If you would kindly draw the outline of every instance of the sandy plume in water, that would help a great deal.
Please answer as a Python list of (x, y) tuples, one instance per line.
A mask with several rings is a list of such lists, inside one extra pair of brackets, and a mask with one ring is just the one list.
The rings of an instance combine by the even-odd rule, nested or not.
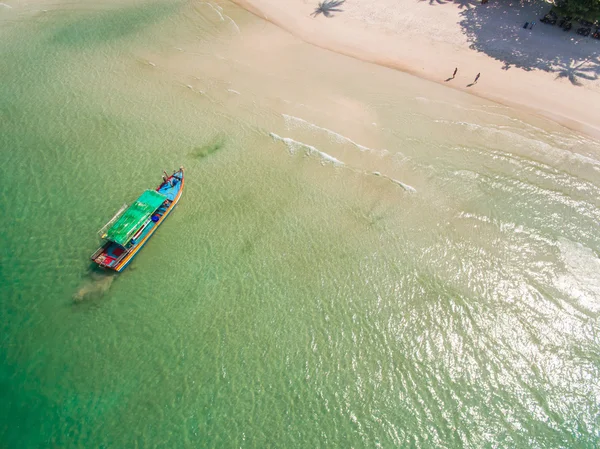
[(80, 302), (91, 299), (95, 299), (103, 296), (110, 288), (115, 279), (115, 274), (111, 273), (104, 273), (92, 272), (88, 278), (84, 280), (81, 286), (77, 290), (73, 296), (73, 300), (76, 302)]

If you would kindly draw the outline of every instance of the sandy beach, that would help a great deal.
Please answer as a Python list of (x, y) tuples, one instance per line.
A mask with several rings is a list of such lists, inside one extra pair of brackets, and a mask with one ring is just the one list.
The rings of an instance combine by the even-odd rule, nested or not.
[[(545, 1), (524, 4), (491, 2), (482, 5), (478, 2), (466, 0), (447, 2), (440, 0), (375, 0), (367, 3), (348, 0), (328, 18), (323, 15), (311, 16), (317, 4), (314, 0), (234, 0), (242, 7), (288, 31), (308, 43), (349, 56), (409, 73), (510, 106), (524, 109), (555, 121), (571, 129), (598, 137), (600, 133), (600, 116), (596, 113), (600, 99), (599, 63), (600, 41), (577, 35), (574, 29), (564, 33), (559, 27), (542, 24), (538, 21), (550, 7)], [(537, 21), (533, 29), (523, 29), (524, 22)], [(456, 77), (451, 79), (454, 68), (459, 68)], [(476, 74), (481, 73), (480, 79), (473, 85)]]

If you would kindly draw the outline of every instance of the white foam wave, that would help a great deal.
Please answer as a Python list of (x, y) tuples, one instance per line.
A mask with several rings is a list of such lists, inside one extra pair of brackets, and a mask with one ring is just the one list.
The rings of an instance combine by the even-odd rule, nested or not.
[(205, 2), (201, 4), (204, 4), (208, 6), (218, 15), (221, 22), (225, 22), (225, 17), (235, 28), (238, 34), (242, 33), (241, 32), (239, 27), (235, 21), (230, 17), (223, 13), (223, 8), (217, 4), (218, 5), (212, 5), (214, 4), (207, 2)]
[[(577, 199), (566, 193), (558, 190), (544, 187), (528, 182), (510, 178), (492, 177), (488, 178), (484, 178), (484, 182), (492, 188), (496, 189), (500, 192), (505, 192), (512, 196), (527, 198), (528, 201), (535, 201), (549, 205), (561, 205), (569, 208), (576, 214), (587, 218), (596, 222), (600, 220), (600, 212), (596, 206), (589, 200), (583, 199)], [(552, 220), (557, 219), (553, 215)]]
[(330, 155), (324, 152), (319, 150), (315, 147), (295, 140), (290, 138), (280, 136), (276, 134), (271, 132), (270, 136), (274, 139), (285, 143), (290, 153), (295, 154), (299, 149), (307, 152), (308, 154), (317, 156), (326, 162), (329, 162), (337, 166), (344, 166), (345, 164), (341, 161)]
[(415, 100), (428, 103), (435, 103), (470, 112), (476, 112), (498, 117), (518, 124), (520, 128), (524, 128), (535, 131), (547, 136), (550, 132), (519, 119), (506, 114), (495, 112), (491, 112), (485, 109), (496, 109), (506, 111), (510, 114), (510, 109), (505, 106), (499, 105), (481, 105), (480, 107), (474, 108), (462, 106), (458, 104), (441, 100), (435, 100), (422, 97), (416, 97)]
[(221, 12), (217, 9), (210, 3), (201, 3), (210, 6), (218, 15), (221, 21), (224, 21), (224, 18)]
[(12, 6), (9, 5), (5, 3), (0, 3), (0, 6), (4, 7), (8, 9), (12, 9)]
[(434, 120), (434, 122), (446, 124), (463, 126), (470, 131), (479, 131), (484, 133), (500, 135), (510, 140), (513, 145), (536, 151), (544, 155), (552, 154), (555, 155), (555, 160), (565, 160), (572, 163), (591, 165), (594, 170), (600, 171), (600, 161), (595, 159), (590, 156), (574, 152), (567, 149), (557, 147), (536, 138), (524, 136), (516, 132), (507, 130), (506, 127), (497, 127), (493, 125), (482, 125), (474, 123), (462, 121)]
[(289, 138), (280, 136), (272, 132), (268, 134), (275, 140), (285, 143), (290, 153), (294, 154), (299, 150), (304, 151), (310, 155), (317, 156), (322, 160), (337, 166), (344, 166), (353, 171), (366, 175), (372, 175), (384, 178), (410, 192), (418, 192), (415, 188), (398, 180), (382, 174), (379, 172), (365, 172), (346, 165), (341, 161), (334, 157), (322, 151), (311, 145)]
[(234, 94), (241, 95), (241, 93), (240, 92), (233, 89), (227, 89), (227, 91)]
[(478, 173), (470, 170), (458, 170), (453, 172), (453, 176), (468, 180), (477, 180), (480, 176)]
[(203, 95), (205, 94), (205, 92), (201, 90), (195, 89), (192, 85), (188, 84), (184, 85), (193, 92)]
[[(600, 195), (600, 189), (590, 182), (581, 179), (573, 176), (568, 173), (548, 164), (531, 159), (503, 150), (498, 150), (484, 149), (476, 147), (463, 147), (461, 146), (452, 148), (463, 153), (470, 152), (482, 157), (490, 157), (497, 161), (501, 161), (510, 164), (527, 173), (532, 173), (541, 179), (549, 181), (558, 186), (558, 188), (568, 187), (576, 190), (580, 192), (585, 192)], [(463, 178), (469, 177), (474, 179), (479, 176), (467, 176), (463, 169), (452, 173)]]
[(390, 181), (400, 186), (406, 190), (411, 192), (416, 193), (417, 191), (415, 188), (398, 180), (391, 178), (387, 177)]
[(241, 34), (241, 31), (237, 24), (231, 17), (227, 16), (226, 16), (230, 21), (233, 26), (234, 26), (238, 34)]
[(347, 137), (332, 130), (316, 125), (298, 117), (292, 116), (286, 114), (282, 114), (286, 123), (287, 127), (303, 126), (321, 131), (323, 131), (332, 137), (335, 141), (340, 142), (345, 142), (349, 143), (357, 148), (361, 151), (371, 152), (375, 151), (373, 149), (360, 144)]
[(411, 192), (416, 193), (417, 191), (415, 188), (409, 185), (386, 175), (384, 175), (379, 172), (371, 172), (371, 175), (378, 176), (388, 180), (393, 183), (400, 186), (401, 187), (405, 190)]
[(494, 226), (502, 233), (515, 234), (522, 234), (536, 241), (541, 244), (542, 243), (552, 247), (556, 246), (554, 241), (538, 233), (532, 229), (526, 227), (521, 224), (513, 223), (515, 222), (502, 221), (492, 217), (485, 215), (467, 212), (464, 211), (459, 213), (458, 217), (463, 219), (474, 220)]

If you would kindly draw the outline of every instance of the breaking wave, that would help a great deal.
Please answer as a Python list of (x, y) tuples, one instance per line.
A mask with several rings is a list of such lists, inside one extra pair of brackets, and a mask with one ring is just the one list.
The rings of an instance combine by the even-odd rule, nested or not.
[(375, 150), (366, 146), (362, 145), (343, 135), (329, 129), (316, 125), (298, 117), (292, 116), (286, 114), (282, 114), (288, 128), (300, 127), (304, 127), (317, 130), (322, 131), (328, 134), (334, 141), (342, 143), (348, 143), (357, 148), (361, 151), (368, 152), (374, 152)]
[(345, 164), (341, 161), (330, 155), (324, 152), (319, 150), (315, 147), (295, 140), (290, 138), (280, 136), (276, 134), (271, 132), (270, 136), (274, 139), (285, 143), (290, 153), (295, 154), (299, 150), (305, 150), (308, 154), (317, 156), (325, 162), (329, 162), (337, 166), (344, 166)]
[(324, 162), (331, 163), (336, 166), (343, 166), (351, 170), (364, 175), (369, 175), (381, 177), (401, 187), (408, 192), (418, 192), (415, 188), (407, 184), (383, 174), (379, 172), (365, 172), (349, 166), (336, 158), (322, 151), (311, 145), (300, 142), (293, 139), (292, 138), (282, 137), (270, 131), (269, 135), (275, 140), (285, 143), (290, 153), (294, 154), (298, 151), (304, 151), (310, 155), (317, 156)]
[(388, 180), (393, 183), (400, 186), (401, 187), (407, 191), (415, 193), (418, 191), (413, 187), (409, 185), (386, 175), (384, 175), (379, 172), (371, 172), (370, 174), (372, 175), (381, 177)]
[(462, 121), (456, 121), (437, 119), (433, 122), (448, 125), (456, 125), (464, 127), (472, 132), (478, 132), (490, 134), (503, 137), (507, 139), (514, 145), (545, 156), (552, 155), (554, 160), (561, 162), (567, 162), (580, 165), (590, 165), (595, 171), (600, 171), (600, 161), (590, 156), (575, 152), (568, 149), (557, 147), (534, 137), (527, 137), (509, 129), (511, 128), (505, 126), (483, 125)]

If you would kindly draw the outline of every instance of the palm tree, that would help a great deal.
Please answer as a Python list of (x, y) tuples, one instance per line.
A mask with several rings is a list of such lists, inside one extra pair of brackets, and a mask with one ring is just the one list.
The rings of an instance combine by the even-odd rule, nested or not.
[(320, 14), (322, 14), (326, 17), (332, 17), (332, 12), (342, 12), (343, 10), (337, 8), (342, 5), (346, 0), (325, 0), (320, 2), (318, 6), (311, 15), (315, 17)]

